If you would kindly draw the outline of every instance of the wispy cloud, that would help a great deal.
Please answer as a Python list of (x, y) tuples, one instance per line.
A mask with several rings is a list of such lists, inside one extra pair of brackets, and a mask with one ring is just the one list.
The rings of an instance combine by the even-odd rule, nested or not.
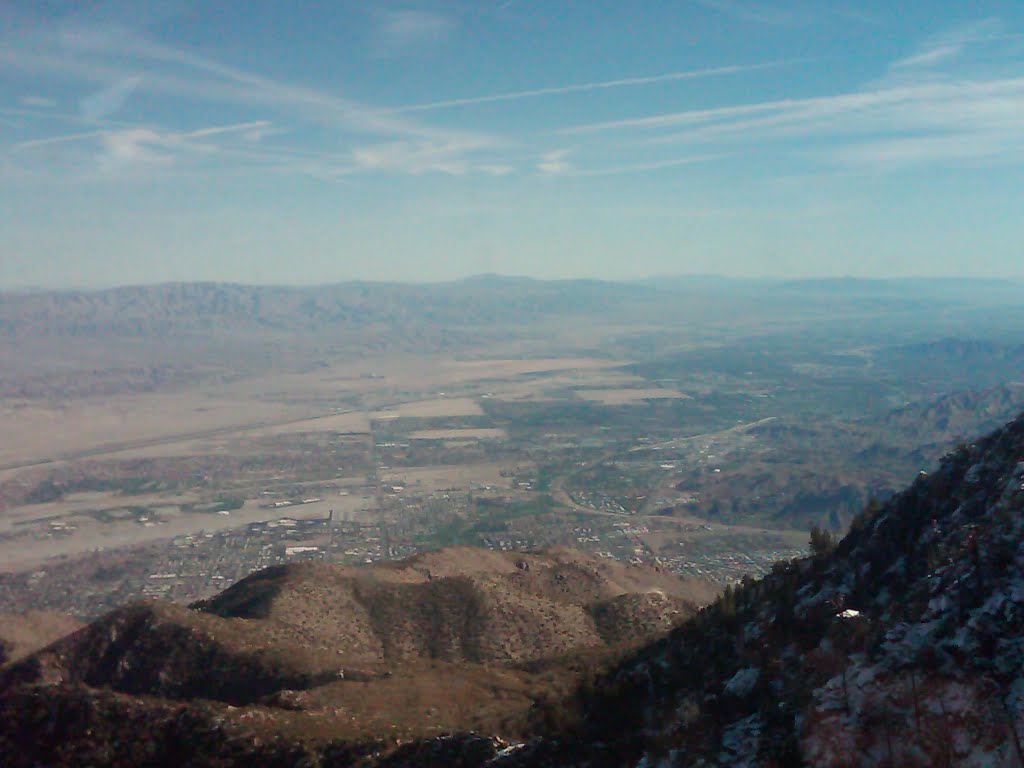
[(646, 162), (636, 163), (607, 167), (574, 171), (572, 175), (582, 177), (597, 177), (645, 173), (664, 170), (717, 160), (725, 157), (727, 153), (716, 153), (712, 154), (697, 155)]
[(794, 0), (773, 3), (760, 0), (690, 0), (694, 4), (745, 24), (767, 27), (787, 28), (804, 26), (830, 18), (877, 26), (881, 24), (878, 18), (859, 4), (852, 3), (848, 5), (835, 1), (807, 3)]
[(57, 106), (57, 102), (53, 99), (37, 95), (26, 95), (19, 102), (26, 107), (38, 109), (52, 109)]
[[(48, 130), (29, 141), (7, 147), (16, 162), (50, 173), (63, 157), (72, 168), (99, 170), (107, 177), (134, 170), (246, 167), (335, 179), (370, 173), (575, 177), (655, 172), (743, 153), (778, 152), (820, 163), (901, 167), (918, 163), (976, 161), (980, 158), (1018, 158), (1024, 134), (1024, 79), (981, 69), (966, 76), (960, 69), (976, 53), (990, 54), (1007, 33), (997, 22), (983, 21), (930, 38), (889, 66), (883, 79), (845, 92), (798, 98), (769, 99), (622, 118), (512, 135), (465, 129), (450, 116), (425, 114), (449, 108), (633, 88), (690, 80), (747, 74), (793, 64), (793, 60), (684, 70), (500, 92), (390, 108), (351, 99), (329, 87), (292, 83), (226, 64), (196, 51), (171, 46), (115, 25), (79, 24), (43, 28), (36, 36), (0, 43), (0, 68), (60, 80), (63, 103), (74, 103), (67, 91), (80, 90), (79, 109), (64, 112), (42, 102), (2, 108), (3, 115), (37, 118)], [(379, 26), (379, 41), (396, 54), (442, 43), (455, 28), (449, 18), (422, 10), (371, 11)], [(733, 0), (694, 0), (722, 12), (771, 23), (787, 17), (782, 6)], [(182, 114), (212, 114), (211, 124), (185, 125), (167, 108), (164, 120), (142, 119), (142, 108), (162, 98), (169, 106), (203, 104), (202, 111), (183, 109)], [(73, 134), (60, 121), (81, 129)]]
[(96, 158), (101, 172), (114, 173), (128, 167), (171, 165), (174, 156), (161, 148), (171, 148), (177, 144), (173, 137), (166, 136), (149, 129), (140, 128), (113, 132), (105, 132), (100, 136), (103, 150)]
[[(1017, 157), (1024, 142), (1024, 77), (980, 81), (928, 82), (818, 97), (764, 101), (712, 109), (692, 110), (577, 126), (566, 131), (580, 135), (615, 132), (621, 140), (652, 147), (690, 145), (733, 151), (756, 152), (781, 142), (812, 139), (817, 143), (809, 148), (819, 157), (836, 156), (848, 165), (852, 157), (874, 158), (879, 166), (897, 157), (896, 147), (904, 148), (899, 166), (927, 160), (953, 162), (968, 155), (961, 151), (944, 156), (935, 148), (973, 145), (971, 157)], [(880, 151), (868, 152), (856, 142), (870, 140)], [(789, 151), (800, 152), (800, 146)]]
[(898, 70), (915, 69), (923, 67), (930, 67), (956, 58), (963, 50), (963, 44), (948, 43), (932, 47), (899, 60), (892, 65), (892, 69)]
[(536, 166), (537, 171), (546, 176), (554, 176), (563, 175), (569, 172), (573, 168), (567, 160), (570, 151), (566, 149), (559, 149), (547, 152), (543, 155)]
[(0, 67), (19, 69), (23, 72), (63, 77), (71, 81), (101, 84), (108, 88), (136, 77), (135, 91), (173, 96), (181, 99), (244, 107), (264, 108), (287, 113), (294, 118), (315, 121), (345, 130), (374, 134), (443, 138), (456, 132), (439, 129), (392, 114), (388, 111), (315, 88), (281, 81), (224, 64), (203, 55), (159, 43), (126, 29), (85, 27), (72, 30), (63, 28), (42, 37), (30, 46), (0, 45)]
[(271, 123), (266, 120), (259, 120), (227, 125), (214, 126), (196, 130), (181, 135), (186, 138), (199, 138), (230, 133), (243, 133), (251, 140), (263, 135), (264, 130), (270, 127)]
[(352, 152), (352, 164), (350, 168), (339, 171), (339, 173), (350, 173), (362, 171), (383, 171), (393, 173), (403, 173), (420, 174), (434, 172), (458, 176), (464, 175), (476, 169), (493, 175), (494, 166), (484, 163), (486, 169), (477, 169), (471, 160), (473, 154), (492, 147), (491, 141), (469, 139), (444, 142), (415, 142), (403, 141), (356, 147)]
[(782, 66), (785, 62), (770, 62), (761, 64), (747, 65), (734, 65), (703, 69), (672, 72), (649, 76), (634, 77), (541, 88), (527, 90), (445, 100), (399, 107), (392, 110), (397, 113), (435, 110), (454, 107), (520, 100), (524, 99), (647, 85), (745, 73)]
[(742, 21), (773, 26), (788, 26), (801, 25), (809, 22), (812, 17), (807, 12), (790, 5), (777, 5), (751, 0), (692, 0), (695, 4)]
[(994, 161), (1003, 163), (1009, 160), (1019, 163), (1024, 161), (1024, 142), (1019, 137), (1019, 132), (1012, 133), (996, 130), (983, 133), (958, 133), (943, 135), (898, 137), (854, 143), (839, 148), (831, 152), (828, 159), (854, 169), (895, 170), (939, 162), (955, 162), (971, 165), (987, 165)]
[(179, 162), (189, 155), (209, 155), (219, 153), (227, 148), (211, 141), (232, 134), (242, 134), (254, 142), (258, 131), (267, 129), (270, 124), (266, 121), (252, 121), (244, 123), (211, 126), (191, 131), (168, 131), (146, 126), (88, 131), (24, 141), (14, 145), (11, 149), (18, 153), (29, 153), (39, 150), (48, 150), (63, 145), (82, 145), (85, 150), (72, 157), (90, 157), (102, 173), (109, 174), (155, 166), (166, 167)]
[(457, 26), (452, 19), (438, 13), (421, 10), (384, 10), (376, 13), (376, 27), (372, 41), (372, 53), (379, 57), (396, 57), (420, 54), (431, 49), (444, 42)]
[(104, 135), (105, 131), (96, 130), (94, 131), (82, 132), (71, 134), (54, 136), (38, 139), (29, 140), (17, 143), (12, 147), (16, 151), (22, 151), (63, 144), (83, 141), (98, 138)]
[(971, 47), (988, 43), (1000, 38), (1003, 30), (1002, 24), (997, 19), (984, 19), (960, 25), (928, 39), (914, 51), (906, 56), (893, 62), (889, 68), (890, 74), (896, 73), (905, 74), (949, 63), (957, 59)]
[(142, 78), (138, 76), (130, 76), (119, 80), (111, 85), (82, 99), (80, 103), (80, 113), (87, 121), (99, 121), (120, 111), (141, 82)]
[[(227, 65), (198, 53), (162, 44), (123, 28), (104, 26), (63, 27), (44, 30), (29, 42), (0, 43), (0, 67), (100, 88), (87, 92), (80, 102), (80, 121), (105, 129), (120, 128), (126, 133), (91, 134), (107, 144), (98, 156), (116, 158), (106, 169), (125, 168), (159, 159), (167, 149), (164, 139), (193, 143), (200, 137), (178, 128), (172, 129), (114, 121), (112, 116), (131, 113), (129, 101), (134, 95), (161, 96), (192, 103), (206, 102), (220, 111), (231, 110), (240, 116), (274, 115), (277, 126), (271, 130), (268, 118), (238, 121), (243, 128), (228, 130), (221, 127), (202, 129), (235, 135), (243, 142), (242, 150), (247, 159), (255, 159), (252, 145), (286, 125), (336, 133), (340, 141), (354, 144), (360, 137), (405, 149), (377, 155), (376, 150), (318, 154), (328, 168), (319, 167), (316, 175), (331, 176), (373, 166), (394, 173), (402, 172), (401, 157), (409, 161), (403, 172), (422, 173), (426, 171), (490, 173), (504, 161), (498, 156), (470, 159), (469, 155), (496, 144), (492, 137), (478, 132), (441, 128), (318, 88), (281, 81)], [(393, 40), (413, 41), (416, 23), (421, 34), (431, 25), (423, 18), (395, 20)], [(305, 173), (315, 163), (309, 158), (294, 162), (295, 171)], [(289, 154), (286, 150), (273, 159), (276, 164), (285, 163)], [(221, 157), (231, 154), (221, 145)], [(52, 144), (67, 143), (62, 136)]]

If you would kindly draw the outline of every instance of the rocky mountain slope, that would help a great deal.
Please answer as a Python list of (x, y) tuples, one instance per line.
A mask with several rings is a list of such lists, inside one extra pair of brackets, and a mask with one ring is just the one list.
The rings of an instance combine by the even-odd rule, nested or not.
[(783, 766), (1010, 766), (1024, 761), (1024, 416), (987, 437), (949, 454), (938, 469), (886, 503), (859, 516), (848, 536), (831, 551), (826, 540), (811, 559), (781, 564), (766, 579), (744, 583), (695, 618), (623, 663), (582, 699), (582, 723), (550, 738), (538, 740), (503, 763), (508, 765)]
[[(258, 758), (252, 740), (319, 760), (331, 749), (387, 753), (403, 740), (477, 728), (516, 737), (527, 733), (539, 699), (554, 701), (567, 694), (589, 668), (678, 624), (716, 594), (702, 582), (684, 582), (653, 569), (627, 566), (564, 549), (511, 554), (451, 548), (400, 562), (357, 568), (312, 564), (268, 569), (191, 608), (154, 602), (126, 606), (0, 672), (0, 755), (14, 755), (14, 765), (133, 764), (149, 750), (162, 755), (191, 729), (218, 735), (181, 758), (203, 764), (244, 754)], [(20, 743), (37, 744), (37, 750), (14, 754)]]
[(1024, 383), (1010, 382), (984, 389), (961, 390), (904, 405), (868, 419), (824, 419), (806, 422), (791, 417), (772, 420), (749, 430), (758, 440), (734, 455), (734, 459), (718, 473), (696, 472), (678, 484), (679, 490), (700, 492), (699, 501), (681, 508), (683, 515), (700, 514), (716, 521), (749, 524), (754, 520), (803, 528), (819, 525), (841, 531), (873, 499), (884, 499), (903, 488), (922, 469), (932, 467), (953, 446), (971, 436), (994, 430), (1024, 409)]

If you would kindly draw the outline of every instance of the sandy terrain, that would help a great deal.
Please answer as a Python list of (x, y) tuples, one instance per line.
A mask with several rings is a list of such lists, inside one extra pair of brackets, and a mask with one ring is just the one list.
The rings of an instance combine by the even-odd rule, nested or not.
[(468, 465), (404, 468), (381, 471), (381, 479), (386, 484), (403, 486), (408, 489), (420, 492), (450, 489), (464, 489), (471, 484), (488, 485), (498, 488), (509, 488), (509, 479), (501, 477), (499, 465), (494, 462)]
[(414, 401), (373, 412), (370, 416), (375, 419), (402, 418), (424, 418), (454, 416), (466, 416), (483, 415), (483, 411), (475, 399), (462, 397), (453, 397)]
[(283, 519), (310, 519), (326, 517), (332, 508), (339, 517), (347, 515), (349, 520), (369, 519), (375, 503), (372, 497), (354, 494), (324, 497), (323, 501), (275, 509), (263, 508), (258, 501), (249, 501), (242, 508), (225, 515), (213, 513), (172, 514), (159, 523), (147, 525), (129, 519), (104, 523), (72, 513), (60, 522), (76, 526), (73, 535), (51, 534), (43, 538), (29, 531), (23, 535), (0, 540), (0, 570), (12, 572), (37, 567), (49, 557), (78, 554), (101, 548), (111, 548), (133, 544), (139, 544), (203, 531), (208, 532), (238, 527), (253, 522)]
[(246, 431), (247, 437), (256, 437), (296, 433), (315, 432), (368, 433), (370, 429), (370, 423), (368, 413), (361, 411), (351, 411), (303, 420), (295, 421), (279, 425)]
[(648, 399), (689, 399), (690, 396), (675, 390), (659, 388), (632, 389), (625, 388), (621, 389), (586, 389), (576, 390), (576, 395), (584, 399), (606, 405), (622, 405), (641, 402)]
[(495, 378), (499, 379), (544, 372), (576, 370), (596, 370), (619, 367), (628, 364), (628, 361), (615, 361), (597, 358), (566, 358), (506, 359), (458, 361), (451, 367), (459, 377), (468, 380)]
[(165, 394), (121, 396), (109, 402), (105, 400), (86, 400), (50, 405), (35, 403), (29, 405), (6, 403), (0, 404), (0, 431), (4, 436), (0, 449), (0, 466), (64, 457), (85, 452), (126, 448), (132, 443), (153, 441), (198, 433), (306, 418), (317, 415), (304, 406), (289, 406), (215, 397), (202, 393)]
[(468, 428), (464, 429), (443, 429), (421, 430), (413, 432), (408, 436), (412, 439), (435, 440), (441, 439), (450, 440), (493, 439), (501, 439), (507, 436), (505, 430), (494, 428)]
[[(270, 372), (253, 378), (184, 391), (84, 398), (65, 402), (0, 400), (0, 482), (37, 477), (87, 458), (96, 461), (213, 456), (259, 456), (268, 452), (267, 441), (302, 433), (353, 433), (353, 441), (369, 433), (373, 419), (483, 416), (480, 398), (487, 392), (504, 399), (561, 397), (578, 388), (609, 396), (638, 383), (637, 378), (616, 368), (623, 363), (589, 358), (507, 359), (460, 361), (450, 357), (424, 358), (399, 356), (355, 363), (337, 363), (305, 373)], [(55, 502), (8, 508), (0, 519), (0, 570), (28, 568), (46, 558), (151, 541), (189, 533), (224, 529), (266, 519), (326, 516), (330, 509), (353, 520), (376, 515), (376, 500), (361, 486), (366, 476), (352, 479), (351, 495), (331, 497), (320, 503), (269, 510), (253, 499), (229, 515), (181, 512), (179, 505), (210, 500), (191, 492), (126, 495), (118, 493), (77, 493)], [(381, 481), (417, 492), (475, 487), (509, 488), (496, 463), (461, 466), (433, 466), (383, 471)], [(506, 438), (504, 430), (488, 428), (412, 430), (411, 439), (448, 441), (451, 445)], [(253, 494), (275, 481), (271, 478), (234, 486), (237, 495)], [(150, 520), (138, 520), (128, 507), (144, 507), (158, 511)], [(306, 478), (286, 478), (294, 489)], [(107, 521), (96, 520), (96, 511), (106, 510)]]

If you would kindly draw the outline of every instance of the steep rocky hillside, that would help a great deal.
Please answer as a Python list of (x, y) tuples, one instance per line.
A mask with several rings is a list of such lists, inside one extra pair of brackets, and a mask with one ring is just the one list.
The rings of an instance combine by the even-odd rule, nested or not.
[(805, 423), (793, 418), (778, 418), (749, 430), (758, 440), (715, 475), (696, 471), (677, 485), (680, 490), (700, 492), (699, 502), (681, 507), (683, 515), (698, 513), (714, 520), (748, 524), (753, 520), (804, 528), (820, 525), (835, 531), (845, 530), (852, 519), (873, 499), (885, 499), (906, 486), (920, 470), (934, 466), (943, 455), (962, 440), (998, 428), (1024, 409), (1024, 383), (1012, 382), (989, 388), (961, 390), (894, 408), (877, 417), (844, 420), (826, 419)]
[[(466, 548), (442, 550), (405, 561), (358, 568), (312, 564), (270, 569), (251, 576), (214, 598), (189, 608), (156, 602), (128, 605), (0, 672), (0, 755), (25, 739), (38, 744), (39, 752), (22, 754), (26, 764), (134, 763), (125, 756), (169, 749), (167, 742), (181, 737), (181, 723), (219, 736), (187, 759), (225, 759), (254, 732), (288, 750), (323, 756), (325, 749), (392, 750), (400, 741), (456, 731), (484, 730), (512, 737), (525, 736), (540, 700), (554, 702), (570, 692), (579, 679), (623, 652), (685, 620), (716, 594), (703, 582), (684, 582), (654, 569), (620, 565), (562, 548), (536, 553), (501, 554)], [(57, 727), (70, 729), (59, 747), (35, 730), (53, 719), (45, 713), (61, 712)]]
[[(926, 452), (930, 447), (974, 434), (980, 434), (997, 428), (1007, 420), (1008, 416), (1018, 413), (1024, 406), (1024, 383), (1017, 381), (981, 390), (963, 390), (950, 393), (936, 399), (916, 403), (894, 410), (882, 420), (880, 426), (888, 430), (894, 430), (905, 443), (920, 446), (919, 450)], [(1017, 371), (1017, 379), (1024, 379), (1024, 363)]]
[(1005, 766), (1022, 764), (1024, 732), (1024, 420), (1023, 416), (993, 434), (948, 455), (934, 474), (925, 475), (882, 507), (865, 511), (833, 552), (824, 540), (812, 558), (780, 565), (764, 580), (745, 583), (693, 619), (622, 664), (581, 699), (582, 724), (532, 744), (504, 762), (509, 765), (618, 765)]

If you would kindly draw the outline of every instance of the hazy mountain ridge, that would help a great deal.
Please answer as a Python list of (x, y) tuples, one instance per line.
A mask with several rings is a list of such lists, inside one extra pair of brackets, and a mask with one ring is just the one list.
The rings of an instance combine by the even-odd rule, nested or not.
[(624, 301), (638, 300), (653, 293), (654, 289), (631, 285), (593, 281), (541, 281), (486, 277), (450, 283), (418, 284), (392, 283), (349, 283), (311, 287), (262, 286), (212, 283), (182, 283), (121, 287), (97, 291), (6, 294), (0, 304), (0, 332), (21, 337), (167, 336), (215, 333), (286, 333), (368, 329), (378, 326), (440, 323), (455, 326), (490, 325), (546, 315), (597, 312)]
[(820, 525), (840, 532), (872, 500), (885, 499), (906, 485), (919, 471), (933, 467), (943, 454), (968, 437), (994, 429), (1024, 410), (1024, 383), (1009, 383), (985, 389), (961, 390), (889, 410), (880, 415), (853, 419), (824, 419), (801, 422), (781, 417), (750, 429), (762, 441), (738, 456), (718, 473), (700, 475), (677, 484), (682, 492), (699, 483), (703, 498), (680, 509), (683, 514), (698, 513), (712, 520), (743, 522), (755, 520), (804, 527)]
[(881, 371), (933, 388), (937, 392), (947, 392), (951, 389), (992, 387), (1009, 381), (1024, 381), (1024, 344), (1000, 342), (988, 339), (960, 338), (947, 337), (935, 341), (894, 346), (881, 349), (875, 355), (875, 362)]
[(940, 303), (1019, 301), (1019, 285), (1005, 281), (879, 280), (811, 280), (787, 282), (707, 276), (669, 277), (639, 281), (545, 280), (494, 275), (482, 275), (453, 281), (432, 283), (352, 282), (313, 286), (260, 285), (204, 282), (134, 285), (95, 290), (0, 292), (0, 334), (22, 338), (89, 338), (102, 335), (161, 338), (209, 333), (262, 334), (317, 333), (426, 323), (454, 327), (514, 323), (549, 317), (643, 311), (651, 313), (693, 308), (700, 313), (714, 311), (721, 300), (730, 299), (747, 308), (754, 302), (794, 311), (793, 300), (817, 307), (823, 298), (854, 309), (870, 297), (896, 307), (901, 301), (915, 307), (931, 299)]

